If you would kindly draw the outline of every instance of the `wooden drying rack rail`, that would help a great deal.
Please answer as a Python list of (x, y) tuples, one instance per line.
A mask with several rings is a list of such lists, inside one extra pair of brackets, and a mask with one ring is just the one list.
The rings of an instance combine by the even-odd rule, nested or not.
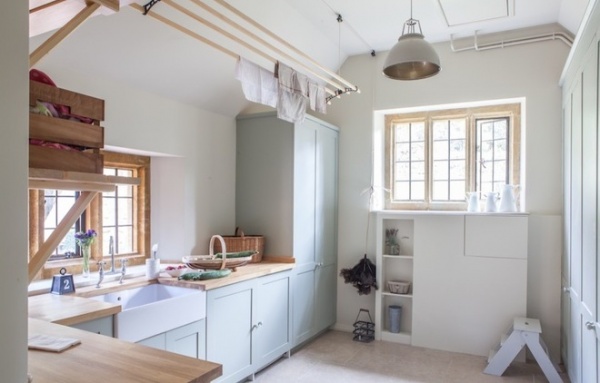
[(97, 194), (101, 192), (113, 192), (118, 184), (138, 186), (141, 181), (137, 178), (112, 176), (107, 176), (100, 174), (29, 168), (29, 189), (46, 189), (77, 190), (82, 192), (77, 200), (45, 242), (41, 245), (36, 253), (31, 257), (28, 267), (28, 277), (30, 283), (34, 278), (41, 269), (53, 251), (58, 245)]
[[(223, 0), (213, 0), (229, 12), (246, 22), (259, 31), (275, 41), (281, 46), (291, 50), (299, 59), (287, 53), (282, 49), (269, 42), (216, 9), (210, 6), (203, 0), (190, 0), (194, 5), (201, 8), (240, 32), (245, 37), (238, 37), (192, 11), (171, 0), (162, 0), (163, 3), (200, 24), (211, 29), (252, 52), (274, 63), (283, 60), (298, 66), (306, 73), (334, 87), (334, 91), (326, 86), (327, 101), (346, 93), (355, 92), (360, 92), (358, 87), (354, 85), (333, 71), (321, 65), (306, 54)], [(30, 69), (86, 20), (100, 12), (118, 12), (121, 6), (129, 5), (135, 9), (184, 33), (238, 60), (240, 55), (226, 48), (218, 43), (182, 26), (182, 25), (149, 9), (161, 0), (150, 0), (145, 6), (140, 6), (132, 0), (29, 0), (30, 8), (30, 24), (36, 27), (33, 35), (45, 32), (60, 27), (55, 33), (30, 54)], [(246, 41), (253, 40), (267, 49), (260, 49)], [(277, 58), (266, 52), (275, 51)], [(327, 76), (318, 73), (324, 72)], [(35, 22), (31, 17), (35, 16)], [(32, 32), (30, 28), (30, 38)]]

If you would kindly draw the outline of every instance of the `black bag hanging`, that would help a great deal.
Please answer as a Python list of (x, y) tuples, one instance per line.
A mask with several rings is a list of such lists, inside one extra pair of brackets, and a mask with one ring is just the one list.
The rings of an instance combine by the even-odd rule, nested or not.
[(357, 265), (350, 269), (342, 269), (340, 272), (340, 276), (344, 277), (345, 283), (350, 283), (358, 289), (359, 295), (367, 295), (371, 293), (371, 288), (378, 289), (376, 278), (376, 266), (368, 259), (366, 253), (363, 258)]

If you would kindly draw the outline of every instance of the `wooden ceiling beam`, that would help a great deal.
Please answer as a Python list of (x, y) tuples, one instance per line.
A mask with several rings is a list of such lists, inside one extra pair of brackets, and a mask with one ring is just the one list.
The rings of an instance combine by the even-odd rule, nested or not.
[(88, 5), (92, 3), (96, 3), (101, 5), (116, 12), (118, 12), (120, 8), (120, 1), (118, 0), (85, 0)]
[(93, 3), (88, 5), (61, 28), (57, 31), (36, 49), (30, 54), (30, 68), (32, 67), (70, 34), (89, 17), (97, 10), (101, 7), (99, 3)]
[(68, 233), (73, 225), (85, 210), (94, 197), (98, 194), (98, 192), (92, 191), (83, 191), (61, 221), (49, 236), (47, 240), (42, 244), (36, 254), (33, 255), (30, 260), (28, 266), (28, 272), (29, 284), (34, 279), (36, 275), (41, 269), (54, 250), (59, 245), (61, 241)]

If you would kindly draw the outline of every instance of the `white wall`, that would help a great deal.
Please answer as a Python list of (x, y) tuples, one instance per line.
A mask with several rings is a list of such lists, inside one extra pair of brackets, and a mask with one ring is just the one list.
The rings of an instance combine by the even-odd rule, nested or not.
[[(544, 234), (560, 238), (562, 232), (552, 224), (544, 225), (544, 215), (560, 215), (562, 210), (561, 175), (562, 164), (561, 95), (558, 80), (570, 47), (561, 42), (551, 41), (493, 50), (452, 53), (448, 42), (435, 45), (442, 63), (442, 72), (433, 78), (410, 82), (389, 80), (380, 73), (387, 52), (378, 53), (375, 58), (365, 55), (351, 57), (343, 65), (340, 74), (361, 88), (361, 93), (344, 96), (341, 100), (334, 100), (326, 119), (340, 127), (339, 268), (351, 267), (358, 262), (365, 249), (365, 235), (369, 205), (368, 195), (362, 193), (371, 183), (371, 156), (373, 137), (373, 111), (378, 110), (523, 97), (527, 99), (524, 121), (526, 183), (524, 187), (528, 211), (537, 218), (531, 220), (532, 225), (541, 224), (530, 229), (530, 233), (541, 236), (529, 239), (532, 244), (540, 244)], [(545, 338), (556, 361), (558, 356), (559, 328), (556, 318), (560, 317), (560, 249), (550, 254), (530, 246), (528, 281), (528, 316), (541, 318)], [(365, 307), (374, 312), (374, 296), (359, 296), (354, 289), (340, 278), (338, 282), (338, 328), (351, 328), (360, 307)], [(370, 227), (369, 256), (374, 260), (373, 223)], [(544, 273), (537, 272), (539, 265), (544, 265)], [(548, 286), (544, 291), (534, 286)]]
[(3, 52), (0, 67), (0, 90), (2, 94), (0, 105), (0, 114), (2, 118), (0, 125), (0, 141), (2, 145), (0, 152), (0, 223), (0, 304), (2, 311), (0, 318), (0, 347), (3, 351), (0, 360), (1, 382), (25, 382), (27, 369), (27, 287), (28, 283), (27, 266), (28, 239), (27, 234), (27, 195), (28, 153), (27, 145), (28, 129), (28, 84), (27, 77), (28, 55), (28, 15), (27, 2), (16, 1), (4, 3), (0, 15), (0, 51)]
[(49, 55), (36, 67), (49, 75), (58, 86), (105, 100), (105, 146), (123, 148), (149, 153), (153, 156), (151, 209), (151, 243), (159, 243), (159, 258), (178, 259), (185, 255), (196, 254), (207, 254), (209, 237), (213, 234), (231, 232), (235, 226), (235, 119), (198, 109), (194, 107), (126, 87), (121, 84), (95, 77), (87, 73), (68, 72), (61, 68), (60, 59)]

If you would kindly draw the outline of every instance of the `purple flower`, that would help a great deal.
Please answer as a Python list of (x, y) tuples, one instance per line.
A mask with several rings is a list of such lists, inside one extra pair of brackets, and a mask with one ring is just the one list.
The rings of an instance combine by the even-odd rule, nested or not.
[(93, 244), (94, 239), (97, 235), (96, 231), (92, 229), (90, 229), (84, 232), (77, 232), (74, 236), (80, 246), (85, 247), (91, 246), (92, 242)]

